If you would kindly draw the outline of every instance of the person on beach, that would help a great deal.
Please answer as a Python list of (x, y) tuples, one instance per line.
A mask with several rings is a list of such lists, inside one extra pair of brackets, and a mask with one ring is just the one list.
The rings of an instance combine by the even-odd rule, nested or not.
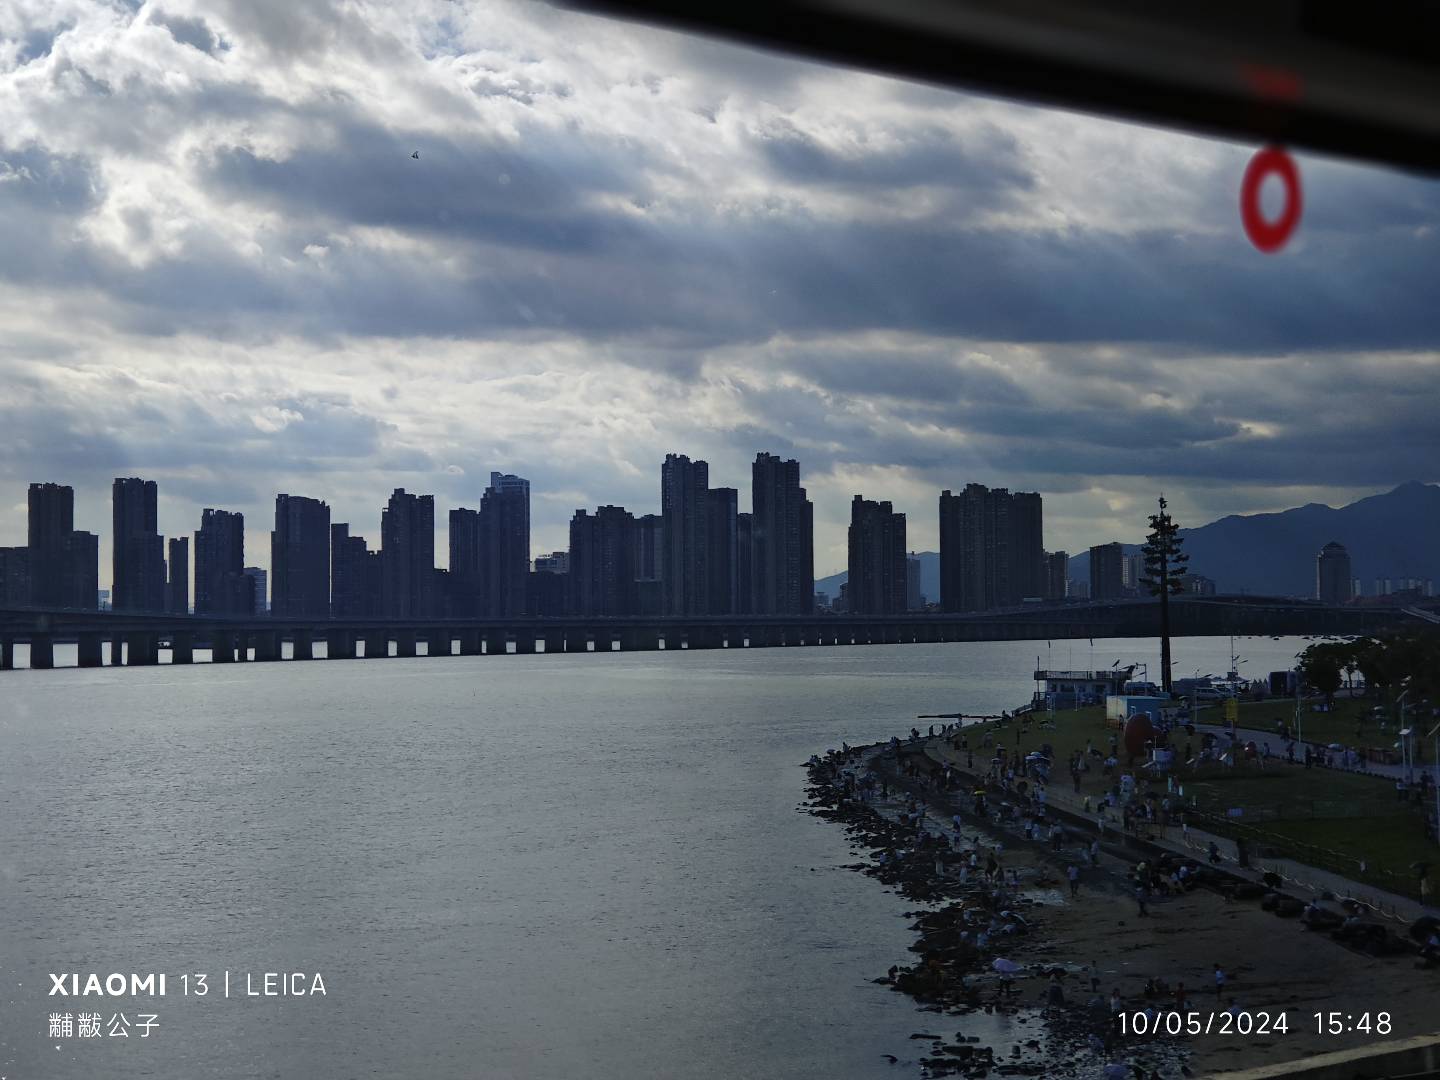
[(1226, 983), (1226, 975), (1221, 966), (1215, 963), (1213, 977), (1216, 996), (1218, 1000), (1223, 991)]
[(1100, 848), (1098, 840), (1091, 842), (1089, 852), (1090, 860), (1092, 867), (1099, 867), (1099, 862)]
[(1076, 865), (1072, 864), (1067, 867), (1067, 877), (1069, 882), (1070, 896), (1073, 898), (1078, 895), (1080, 874), (1079, 869)]
[(1147, 907), (1150, 891), (1147, 885), (1142, 883), (1136, 887), (1135, 892), (1138, 908), (1138, 917), (1148, 917), (1150, 914)]
[(1112, 989), (1110, 1000), (1110, 1012), (1117, 1014), (1123, 1011), (1123, 1000), (1117, 987)]

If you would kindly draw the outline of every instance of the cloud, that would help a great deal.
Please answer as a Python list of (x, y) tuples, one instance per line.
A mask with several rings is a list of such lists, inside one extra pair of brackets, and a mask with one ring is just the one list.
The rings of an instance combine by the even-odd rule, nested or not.
[[(761, 448), (800, 457), (829, 559), (842, 550), (846, 506), (857, 486), (908, 511), (913, 542), (933, 546), (935, 492), (974, 480), (1049, 493), (1048, 543), (1077, 549), (1122, 527), (1126, 499), (1164, 485), (1185, 515), (1268, 508), (1435, 477), (1440, 189), (1414, 177), (1305, 157), (1306, 217), (1286, 254), (1263, 258), (1242, 240), (1235, 200), (1248, 150), (1227, 144), (936, 90), (531, 4), (148, 3), (16, 0), (0, 17), (0, 311), (8, 330), (0, 349), (0, 474), (15, 491), (31, 479), (74, 479), (103, 535), (109, 477), (121, 471), (159, 478), (167, 531), (188, 532), (203, 504), (236, 507), (259, 529), (277, 489), (322, 497), (373, 541), (385, 493), (401, 485), (474, 506), (489, 468), (524, 473), (535, 485), (536, 550), (562, 547), (574, 507), (609, 502), (656, 510), (659, 460), (672, 449), (711, 459), (714, 482), (747, 488), (750, 458)], [(24, 533), (13, 510), (0, 529)]]

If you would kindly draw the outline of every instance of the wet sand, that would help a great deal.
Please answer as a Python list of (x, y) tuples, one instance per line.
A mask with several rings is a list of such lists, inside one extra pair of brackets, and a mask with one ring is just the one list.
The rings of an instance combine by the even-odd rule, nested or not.
[[(877, 844), (866, 863), (855, 865), (908, 897), (937, 905), (916, 919), (918, 963), (902, 964), (883, 980), (914, 997), (924, 1009), (959, 1017), (978, 1009), (1033, 1019), (1034, 1037), (1000, 1056), (952, 1040), (953, 1025), (917, 1029), (936, 1036), (922, 1074), (1099, 1076), (1107, 1063), (1125, 1064), (1134, 1076), (1205, 1076), (1440, 1030), (1440, 970), (1423, 970), (1413, 955), (1373, 957), (1260, 907), (1259, 900), (1226, 899), (1219, 883), (1149, 903), (1150, 916), (1140, 917), (1128, 875), (1135, 856), (1109, 844), (1095, 869), (1083, 857), (1094, 830), (1068, 828), (1069, 841), (1058, 854), (1043, 840), (1027, 840), (1017, 830), (980, 821), (972, 814), (971, 779), (949, 794), (902, 775), (890, 750), (872, 747), (855, 756), (893, 788), (890, 800), (833, 802), (837, 792), (822, 770), (811, 769), (817, 812), (848, 825), (858, 843)], [(975, 880), (961, 884), (955, 864), (939, 867), (928, 849), (904, 853), (914, 831), (897, 824), (910, 796), (928, 801), (929, 828), (949, 832), (952, 813), (961, 812), (966, 840), (986, 851), (999, 841), (1003, 869), (1018, 876), (1019, 887), (997, 901), (1024, 918), (1028, 932), (997, 936), (979, 950), (955, 937), (981, 913), (991, 919), (997, 904)], [(1118, 990), (1124, 1011), (1174, 1011), (1179, 983), (1186, 987), (1186, 1017), (1211, 1026), (1211, 1034), (1168, 1036), (1121, 1034), (1115, 1030), (1109, 995)], [(1272, 1029), (1283, 1012), (1288, 1030), (1245, 1034), (1219, 1032), (1220, 1014), (1230, 1007), (1252, 1014), (1268, 1012)], [(1317, 1030), (1316, 1011), (1353, 1018), (1369, 1013), (1373, 1029), (1334, 1035)], [(991, 966), (999, 955), (1025, 966), (1006, 992)], [(1066, 896), (1065, 868), (1072, 863), (1084, 866), (1078, 897)], [(1059, 970), (1064, 1006), (1050, 1005), (1050, 972)], [(894, 863), (880, 868), (875, 859), (889, 846), (903, 853)], [(1214, 992), (1213, 965), (1219, 963), (1227, 976), (1224, 993)], [(1149, 979), (1165, 981), (1164, 997), (1146, 998)], [(1389, 1034), (1373, 1031), (1376, 1013), (1389, 1013)], [(1090, 965), (1098, 969), (1099, 992), (1091, 991)]]

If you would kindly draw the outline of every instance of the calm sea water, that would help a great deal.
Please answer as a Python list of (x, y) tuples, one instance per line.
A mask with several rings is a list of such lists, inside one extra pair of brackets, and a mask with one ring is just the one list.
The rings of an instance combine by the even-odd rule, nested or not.
[[(164, 1077), (687, 1078), (895, 1076), (883, 1053), (914, 1057), (910, 1035), (936, 1020), (870, 979), (909, 957), (904, 901), (838, 865), (852, 860), (842, 830), (797, 812), (810, 753), (907, 731), (919, 713), (1008, 709), (1029, 698), (1034, 661), (1075, 668), (1158, 658), (1154, 641), (1018, 642), (569, 656), (528, 656), (4, 672), (0, 690), (0, 1077)], [(168, 996), (56, 1003), (47, 972), (168, 972)], [(269, 971), (323, 974), (325, 997), (246, 997), (241, 980)], [(1224, 638), (1177, 641), (1177, 674), (1224, 672), (1230, 643)], [(1290, 666), (1303, 640), (1237, 639), (1247, 672)], [(100, 1038), (48, 1037), (51, 1011), (102, 1012), (107, 1030)], [(112, 1014), (158, 1016), (148, 1038), (109, 1036)], [(209, 973), (207, 997), (180, 996), (179, 972)]]

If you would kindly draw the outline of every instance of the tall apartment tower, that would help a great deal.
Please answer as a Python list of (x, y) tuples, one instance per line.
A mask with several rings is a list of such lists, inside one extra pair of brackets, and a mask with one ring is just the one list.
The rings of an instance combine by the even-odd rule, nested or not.
[(753, 611), (758, 614), (810, 614), (814, 604), (813, 541), (813, 507), (800, 483), (799, 462), (793, 459), (783, 460), (774, 454), (758, 453), (752, 467)]
[(270, 608), (276, 617), (325, 618), (330, 614), (331, 533), (330, 508), (325, 502), (307, 497), (278, 494), (275, 503), (275, 525), (271, 537)]
[(530, 485), (528, 480), (514, 475), (492, 472), (490, 485), (483, 494), (479, 513), (482, 605), (485, 614), (498, 617), (520, 616), (526, 613), (526, 594), (530, 569)]
[(894, 513), (891, 502), (873, 502), (856, 495), (853, 500), (848, 539), (848, 570), (847, 595), (848, 611), (854, 614), (901, 614), (907, 610), (907, 577), (906, 522), (904, 513)]
[(177, 537), (168, 539), (168, 573), (166, 599), (166, 611), (175, 614), (189, 614), (190, 590), (189, 537)]
[(568, 558), (566, 612), (576, 616), (621, 616), (635, 614), (636, 581), (635, 570), (635, 518), (621, 506), (607, 505), (598, 507), (592, 516), (584, 510), (576, 510), (571, 522)]
[(1334, 605), (1348, 603), (1352, 598), (1352, 573), (1351, 560), (1346, 547), (1332, 540), (1323, 547), (1316, 560), (1316, 596), (1321, 602)]
[(707, 555), (708, 541), (708, 463), (702, 460), (693, 461), (686, 455), (668, 454), (662, 466), (661, 485), (663, 612), (668, 615), (686, 615), (705, 614), (708, 607), (710, 581)]
[(201, 527), (194, 535), (194, 608), (196, 614), (247, 615), (254, 613), (254, 584), (244, 573), (244, 518), (242, 513), (207, 508), (202, 511)]
[(449, 510), (448, 527), (450, 605), (452, 614), (462, 617), (485, 614), (483, 582), (484, 547), (482, 536), (480, 511), (462, 507)]
[(434, 496), (409, 494), (402, 488), (396, 488), (382, 513), (381, 535), (381, 615), (402, 618), (432, 615), (437, 607), (434, 555)]
[(711, 614), (735, 614), (739, 609), (739, 593), (738, 512), (738, 491), (733, 488), (710, 488), (707, 493), (707, 558), (710, 581), (707, 611)]
[(1025, 599), (1044, 596), (1046, 571), (1043, 544), (1043, 503), (1040, 494), (969, 484), (957, 494), (945, 489), (939, 501), (941, 610), (956, 612), (982, 611), (1016, 604)]
[(112, 609), (118, 612), (160, 612), (166, 608), (166, 575), (164, 541), (158, 530), (156, 481), (133, 478), (114, 478), (112, 489)]
[(1108, 544), (1092, 546), (1089, 550), (1090, 600), (1095, 601), (1119, 599), (1125, 595), (1123, 579), (1123, 546), (1117, 541)]
[(1044, 598), (1050, 600), (1066, 599), (1067, 593), (1068, 565), (1069, 555), (1064, 550), (1046, 554), (1046, 576)]

